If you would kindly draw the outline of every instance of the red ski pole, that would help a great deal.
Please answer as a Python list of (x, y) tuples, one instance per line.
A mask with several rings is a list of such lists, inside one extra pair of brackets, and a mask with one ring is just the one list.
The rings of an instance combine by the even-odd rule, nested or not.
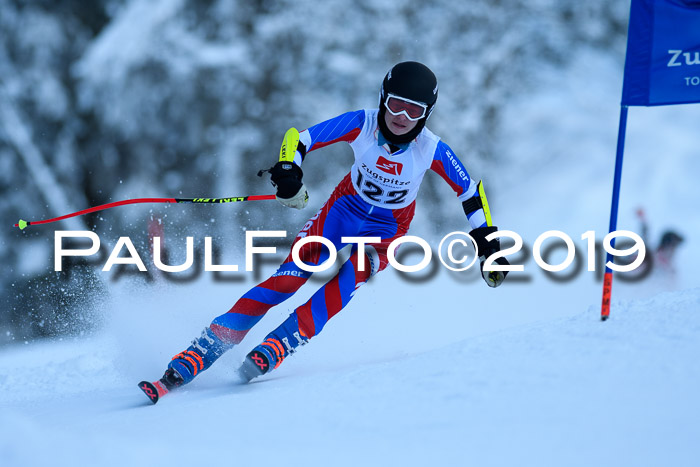
[(236, 202), (270, 200), (275, 199), (275, 195), (249, 195), (251, 196), (220, 198), (141, 198), (124, 200), (101, 205), (78, 211), (54, 218), (36, 221), (26, 221), (21, 219), (12, 226), (18, 227), (22, 230), (30, 225), (36, 225), (50, 223), (73, 217), (129, 204), (152, 203), (183, 203), (206, 204), (215, 204)]

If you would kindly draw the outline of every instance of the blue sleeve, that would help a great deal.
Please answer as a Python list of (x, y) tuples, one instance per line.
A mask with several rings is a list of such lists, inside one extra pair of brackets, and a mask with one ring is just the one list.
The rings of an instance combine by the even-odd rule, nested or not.
[[(437, 145), (432, 164), (431, 169), (443, 178), (450, 186), (454, 190), (460, 201), (464, 202), (470, 198), (478, 195), (477, 190), (477, 185), (471, 178), (466, 169), (448, 145), (440, 140)], [(487, 225), (483, 209), (479, 209), (467, 215), (472, 228), (481, 227)]]
[(441, 176), (450, 186), (455, 192), (462, 202), (476, 193), (476, 184), (473, 183), (470, 176), (465, 168), (449, 146), (442, 141), (439, 141), (432, 161), (431, 169)]
[(365, 121), (365, 110), (360, 110), (345, 113), (333, 118), (315, 125), (300, 133), (300, 140), (305, 146), (307, 152), (321, 148), (340, 141), (353, 142), (361, 131)]

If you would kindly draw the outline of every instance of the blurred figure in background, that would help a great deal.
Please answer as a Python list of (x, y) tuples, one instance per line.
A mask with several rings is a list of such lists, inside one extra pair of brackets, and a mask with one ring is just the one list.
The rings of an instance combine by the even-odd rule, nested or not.
[(658, 247), (654, 252), (655, 267), (660, 270), (675, 276), (676, 270), (674, 263), (674, 258), (677, 248), (682, 244), (684, 240), (682, 236), (673, 230), (668, 230), (663, 233)]
[(649, 235), (649, 223), (643, 208), (639, 208), (636, 213), (641, 223), (640, 230), (640, 234), (647, 248), (647, 257), (641, 267), (639, 277), (647, 278), (662, 286), (665, 290), (674, 288), (676, 281), (675, 253), (684, 240), (683, 236), (676, 231), (671, 229), (665, 230), (662, 234), (658, 246), (655, 248), (651, 247), (651, 243)]

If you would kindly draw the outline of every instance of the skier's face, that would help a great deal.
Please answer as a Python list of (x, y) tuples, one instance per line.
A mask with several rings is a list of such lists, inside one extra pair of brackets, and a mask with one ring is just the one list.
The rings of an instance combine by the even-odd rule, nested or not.
[(389, 112), (385, 112), (385, 122), (390, 131), (396, 136), (400, 136), (405, 134), (409, 132), (415, 128), (418, 122), (416, 121), (411, 121), (403, 114), (393, 115)]

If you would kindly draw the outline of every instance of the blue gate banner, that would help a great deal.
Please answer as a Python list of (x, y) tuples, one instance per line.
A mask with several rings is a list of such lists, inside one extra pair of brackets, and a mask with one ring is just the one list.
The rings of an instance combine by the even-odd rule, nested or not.
[(631, 6), (622, 98), (622, 105), (637, 106), (648, 106), (693, 103), (700, 102), (700, 0), (632, 0)]

